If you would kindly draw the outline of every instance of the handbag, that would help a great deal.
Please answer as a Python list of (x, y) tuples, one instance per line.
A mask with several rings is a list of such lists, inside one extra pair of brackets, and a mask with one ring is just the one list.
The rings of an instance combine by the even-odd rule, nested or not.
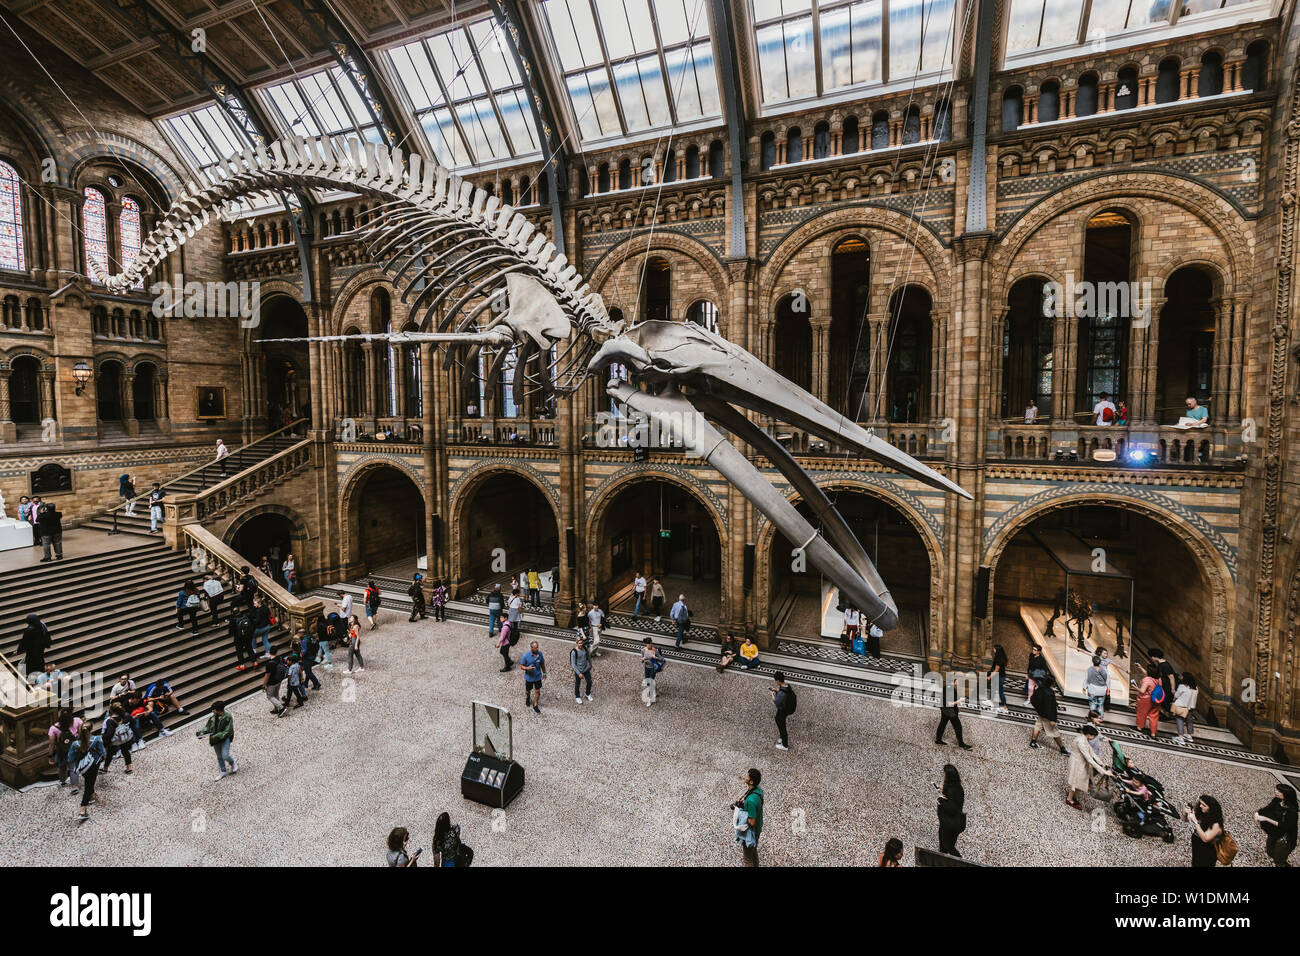
[(1172, 713), (1176, 716), (1186, 718), (1190, 712), (1188, 707), (1175, 704), (1171, 708)]
[(474, 856), (474, 852), (472, 848), (461, 843), (457, 852), (455, 863), (455, 867), (469, 867), (472, 863)]
[(1217, 862), (1223, 866), (1231, 866), (1239, 850), (1237, 842), (1230, 832), (1224, 829), (1221, 836), (1216, 842), (1216, 854)]
[(87, 752), (78, 762), (76, 766), (76, 772), (80, 775), (85, 775), (98, 763), (98, 759), (93, 753)]

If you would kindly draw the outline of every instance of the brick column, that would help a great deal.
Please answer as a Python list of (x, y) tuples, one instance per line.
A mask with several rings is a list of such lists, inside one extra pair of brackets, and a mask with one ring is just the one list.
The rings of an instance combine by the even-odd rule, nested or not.
[(127, 436), (136, 437), (139, 433), (139, 424), (135, 417), (133, 386), (135, 378), (135, 371), (124, 368), (119, 381), (119, 392), (123, 423)]
[(887, 369), (883, 367), (887, 348), (887, 327), (888, 313), (877, 313), (867, 315), (869, 327), (870, 367), (868, 379), (867, 405), (860, 420), (871, 422), (885, 420), (887, 416), (884, 410), (883, 394)]
[[(1137, 354), (1140, 360), (1138, 366), (1129, 377), (1129, 389), (1135, 400), (1130, 402), (1130, 419), (1152, 425), (1158, 423), (1159, 414), (1156, 407), (1157, 395), (1158, 354), (1160, 317), (1166, 300), (1162, 297), (1153, 297), (1150, 303), (1150, 324), (1145, 328), (1132, 329), (1141, 349)], [(1139, 411), (1133, 410), (1134, 403), (1139, 405)]]
[(12, 369), (7, 362), (0, 361), (0, 440), (7, 442), (16, 442), (16, 426), (11, 417), (11, 411), (9, 381)]
[(57, 419), (54, 391), (55, 372), (53, 368), (43, 369), (39, 372), (39, 390), (40, 413), (42, 424), (47, 420)]
[(812, 393), (823, 402), (827, 402), (829, 385), (829, 352), (828, 348), (829, 330), (829, 320), (820, 320), (812, 324), (813, 338), (812, 373)]
[(375, 344), (371, 341), (363, 341), (361, 345), (363, 368), (360, 399), (361, 405), (361, 416), (366, 420), (363, 429), (373, 433), (375, 429), (375, 421), (378, 406), (376, 391), (376, 363), (374, 353)]
[[(1225, 313), (1228, 318), (1228, 327), (1224, 329), (1225, 336), (1230, 336), (1230, 349), (1229, 368), (1230, 374), (1227, 416), (1230, 421), (1240, 421), (1242, 417), (1242, 375), (1245, 362), (1244, 353), (1244, 343), (1245, 329), (1249, 312), (1249, 301), (1242, 298), (1227, 296)], [(1219, 333), (1216, 328), (1216, 338)]]
[(164, 373), (160, 373), (155, 379), (155, 413), (160, 431), (164, 434), (171, 434), (171, 425), (169, 412), (168, 385), (169, 377)]

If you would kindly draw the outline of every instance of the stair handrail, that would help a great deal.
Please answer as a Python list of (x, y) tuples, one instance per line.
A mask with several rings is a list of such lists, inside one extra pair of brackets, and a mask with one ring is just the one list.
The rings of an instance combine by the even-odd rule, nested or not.
[[(294, 428), (308, 420), (304, 418), (300, 418), (239, 447), (231, 451), (231, 455), (244, 451)], [(149, 492), (121, 502), (101, 512), (92, 513), (86, 520), (88, 521), (100, 516), (113, 516), (115, 530), (117, 514), (128, 502), (148, 502)], [(214, 467), (220, 459), (214, 458), (195, 468), (160, 483), (160, 487), (165, 488), (179, 481), (197, 474), (205, 473), (208, 468)], [(201, 474), (201, 480), (206, 480), (206, 474)]]
[[(201, 521), (211, 513), (203, 511), (205, 503), (225, 495), (241, 482), (250, 481), (265, 472), (275, 472), (274, 478), (286, 475), (311, 461), (314, 442), (311, 438), (304, 438), (299, 441), (276, 452), (253, 465), (197, 492), (178, 495), (164, 501), (166, 511), (179, 519), (191, 516)], [(247, 497), (266, 484), (265, 480), (254, 481), (254, 486), (215, 510), (218, 512)], [(291, 458), (299, 459), (284, 468), (280, 467), (285, 460)], [(192, 514), (186, 511), (186, 506), (193, 506)]]
[[(191, 559), (195, 571), (215, 570), (220, 576), (228, 577), (232, 584), (238, 581), (241, 567), (248, 566), (259, 592), (268, 603), (275, 617), (293, 632), (299, 627), (310, 628), (325, 606), (320, 598), (298, 598), (199, 524), (189, 524), (181, 529), (183, 537), (179, 542)], [(195, 549), (203, 549), (201, 563)]]

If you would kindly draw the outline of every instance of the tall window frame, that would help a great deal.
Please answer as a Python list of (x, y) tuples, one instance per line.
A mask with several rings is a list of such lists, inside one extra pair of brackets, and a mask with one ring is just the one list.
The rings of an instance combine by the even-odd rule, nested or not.
[(22, 272), (26, 271), (24, 214), (22, 180), (14, 166), (0, 158), (0, 269)]
[[(83, 201), (81, 209), (82, 229), (82, 249), (88, 272), (91, 261), (97, 263), (105, 273), (109, 273), (111, 254), (109, 243), (108, 197), (98, 186), (88, 185), (83, 188)], [(97, 278), (92, 277), (92, 281), (99, 282)]]

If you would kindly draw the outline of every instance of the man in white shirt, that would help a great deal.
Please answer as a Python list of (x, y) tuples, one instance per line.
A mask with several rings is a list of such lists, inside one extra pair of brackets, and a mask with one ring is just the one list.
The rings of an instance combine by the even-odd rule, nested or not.
[(642, 572), (638, 571), (634, 578), (634, 588), (635, 596), (634, 617), (639, 616), (640, 612), (645, 600), (647, 581)]
[(1092, 411), (1096, 417), (1095, 424), (1099, 426), (1107, 425), (1113, 425), (1115, 420), (1116, 407), (1109, 399), (1109, 393), (1105, 392), (1101, 392), (1099, 396), (1099, 400)]
[(844, 631), (845, 641), (851, 648), (853, 641), (858, 637), (860, 622), (860, 612), (852, 606), (847, 606), (844, 611)]
[(597, 603), (593, 602), (587, 616), (590, 634), (590, 650), (593, 657), (599, 654), (598, 649), (603, 621), (605, 615)]
[(340, 592), (338, 608), (340, 616), (346, 624), (350, 624), (353, 600), (351, 594), (346, 592)]

